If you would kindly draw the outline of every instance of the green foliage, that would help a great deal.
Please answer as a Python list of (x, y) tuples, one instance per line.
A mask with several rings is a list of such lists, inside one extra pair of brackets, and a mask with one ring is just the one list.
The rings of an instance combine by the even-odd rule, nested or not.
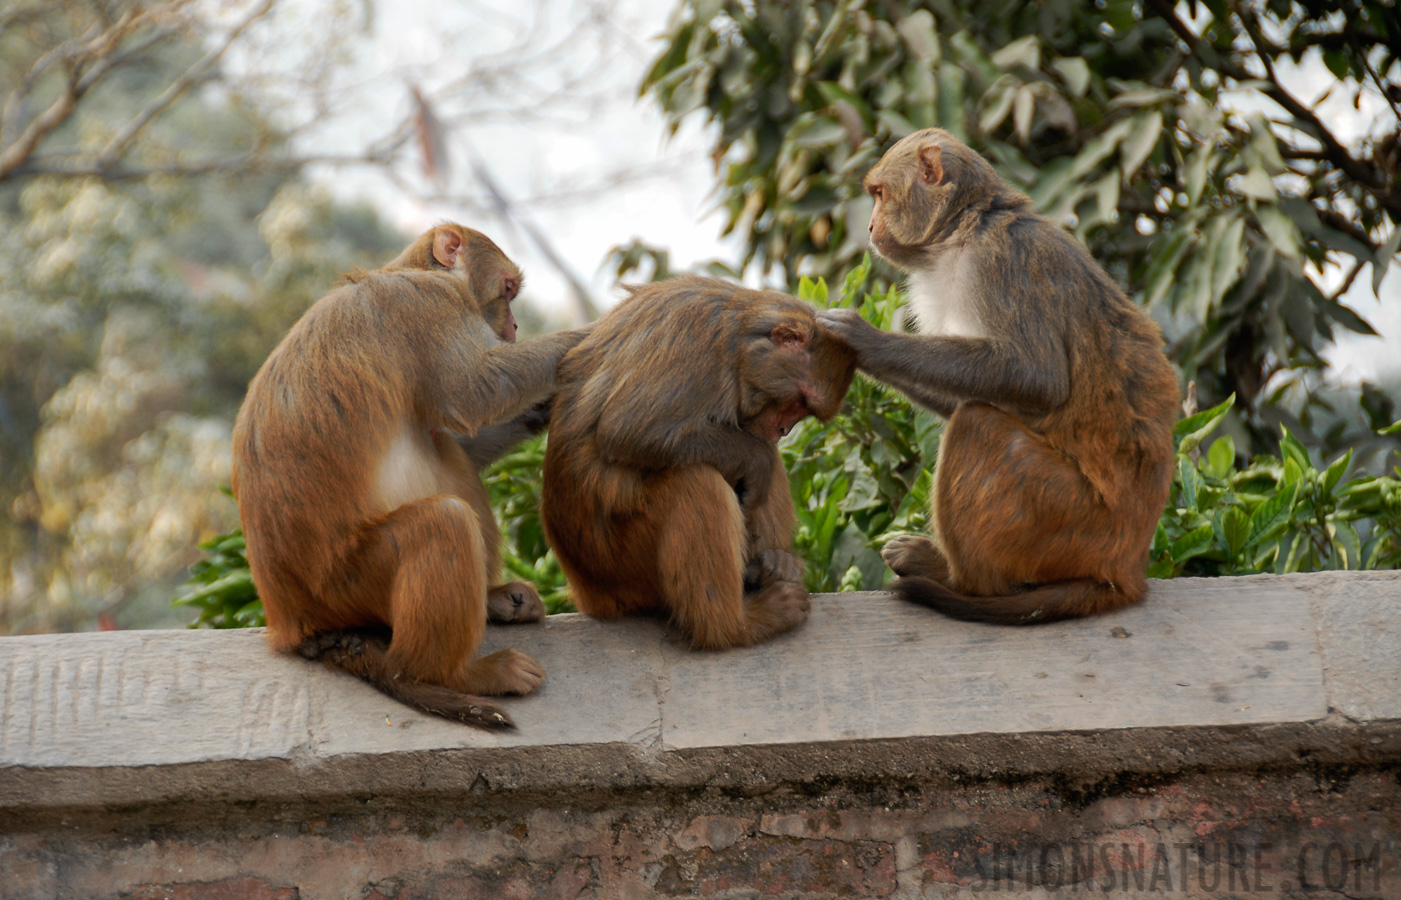
[(503, 537), (501, 552), (504, 578), (525, 580), (534, 584), (550, 614), (573, 611), (574, 607), (567, 596), (565, 579), (557, 559), (546, 543), (539, 513), (539, 506), (546, 437), (542, 435), (527, 441), (494, 463), (484, 474), (496, 518), (502, 529)]
[(173, 602), (176, 607), (189, 607), (198, 611), (198, 617), (189, 627), (236, 628), (262, 626), (266, 624), (263, 607), (253, 583), (246, 556), (246, 545), (241, 529), (236, 529), (198, 545), (205, 556), (191, 567), (189, 578)]
[[(834, 278), (854, 265), (864, 249), (871, 203), (859, 187), (862, 175), (893, 142), (919, 128), (941, 126), (970, 143), (1055, 221), (1067, 223), (1111, 274), (1167, 325), (1173, 356), (1206, 399), (1237, 395), (1238, 436), (1271, 448), (1282, 421), (1307, 438), (1316, 411), (1321, 432), (1336, 419), (1314, 394), (1324, 348), (1339, 330), (1371, 334), (1372, 328), (1325, 287), (1322, 271), (1338, 265), (1351, 277), (1370, 264), (1374, 291), (1401, 243), (1401, 187), (1394, 101), (1359, 150), (1349, 150), (1276, 73), (1319, 53), (1342, 82), (1329, 89), (1356, 100), (1387, 95), (1385, 76), (1396, 69), (1396, 5), (1385, 0), (1236, 4), (1213, 0), (1190, 4), (1197, 34), (1178, 18), (1184, 7), (1164, 0), (1024, 3), (1019, 0), (923, 0), (876, 4), (830, 0), (681, 0), (661, 50), (641, 88), (661, 105), (673, 128), (695, 113), (713, 123), (721, 175), (716, 194), (742, 249), (741, 269), (779, 270), (789, 286), (804, 272)], [(1269, 106), (1275, 118), (1241, 111)], [(1333, 447), (1359, 436), (1338, 434)]]
[[(886, 571), (877, 551), (887, 534), (925, 530), (933, 464), (943, 423), (925, 410), (913, 408), (903, 396), (859, 375), (847, 396), (842, 412), (826, 425), (809, 417), (780, 443), (799, 522), (795, 538), (797, 553), (809, 562), (806, 585), (813, 591), (878, 589), (885, 582)], [(897, 327), (902, 299), (894, 288), (867, 290), (871, 263), (868, 256), (846, 277), (839, 295), (831, 299), (825, 280), (801, 279), (798, 296), (821, 307), (852, 306), (872, 323), (886, 330)]]
[[(1389, 569), (1401, 567), (1401, 480), (1388, 476), (1359, 476), (1343, 482), (1353, 456), (1350, 450), (1319, 470), (1309, 452), (1287, 428), (1283, 430), (1280, 457), (1258, 456), (1246, 468), (1237, 467), (1235, 444), (1230, 436), (1219, 437), (1202, 453), (1203, 442), (1221, 424), (1234, 401), (1233, 396), (1217, 406), (1182, 419), (1174, 429), (1176, 469), (1171, 497), (1155, 535), (1149, 576), (1275, 574), (1332, 569)], [(1401, 422), (1382, 431), (1401, 430)]]

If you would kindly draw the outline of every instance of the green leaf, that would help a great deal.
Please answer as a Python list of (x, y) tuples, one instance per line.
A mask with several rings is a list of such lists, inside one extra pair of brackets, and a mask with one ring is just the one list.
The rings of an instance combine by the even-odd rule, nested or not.
[(1205, 525), (1184, 534), (1172, 543), (1169, 551), (1172, 561), (1179, 564), (1188, 559), (1210, 551), (1214, 542), (1214, 532), (1211, 525)]
[(1272, 179), (1262, 165), (1252, 164), (1244, 174), (1236, 176), (1233, 180), (1235, 188), (1247, 196), (1252, 198), (1270, 203), (1274, 202), (1278, 196)]
[(1212, 444), (1208, 452), (1207, 460), (1208, 470), (1213, 477), (1220, 479), (1226, 478), (1230, 473), (1235, 461), (1235, 447), (1233, 439), (1228, 435), (1217, 438)]
[(1348, 77), (1350, 65), (1346, 55), (1341, 49), (1331, 48), (1323, 50), (1322, 57), (1324, 62), (1329, 71), (1337, 78), (1341, 80)]
[(1179, 507), (1195, 510), (1199, 509), (1199, 501), (1198, 496), (1201, 485), (1200, 477), (1196, 468), (1189, 459), (1184, 456), (1178, 461), (1178, 475), (1181, 488), (1179, 496)]
[(1262, 231), (1275, 249), (1282, 255), (1291, 259), (1297, 259), (1300, 253), (1297, 227), (1293, 219), (1277, 207), (1271, 204), (1256, 206), (1255, 212)]
[(826, 147), (846, 139), (848, 135), (846, 128), (834, 119), (827, 116), (809, 112), (798, 117), (786, 135), (787, 141), (796, 146), (809, 148)]
[(1161, 111), (1155, 110), (1148, 114), (1137, 118), (1132, 132), (1120, 148), (1121, 170), (1126, 181), (1131, 180), (1148, 157), (1162, 136), (1163, 130), (1163, 116)]
[(1020, 66), (1033, 70), (1040, 69), (1040, 49), (1037, 35), (1027, 35), (1006, 44), (992, 54), (991, 59), (994, 64), (1003, 69), (1009, 69)]
[(1263, 162), (1267, 172), (1272, 175), (1284, 174), (1289, 171), (1279, 150), (1276, 140), (1274, 129), (1268, 120), (1261, 113), (1254, 113), (1248, 117), (1250, 129), (1250, 151)]
[(1235, 394), (1233, 393), (1225, 400), (1210, 409), (1200, 411), (1191, 416), (1179, 420), (1174, 426), (1174, 436), (1177, 441), (1177, 454), (1185, 454), (1197, 448), (1203, 439), (1217, 427), (1234, 404)]
[(798, 298), (823, 308), (827, 307), (828, 289), (825, 279), (820, 278), (815, 281), (806, 276), (801, 276), (797, 290)]
[(988, 89), (983, 98), (985, 105), (979, 120), (979, 129), (989, 133), (997, 129), (1005, 119), (1011, 109), (1016, 92), (1015, 88), (1020, 82), (1010, 74), (999, 79)]
[(1249, 519), (1249, 527), (1244, 547), (1248, 549), (1269, 538), (1277, 536), (1289, 521), (1297, 496), (1297, 488), (1278, 490), (1251, 512)]
[(1071, 177), (1078, 179), (1091, 171), (1113, 152), (1122, 140), (1128, 135), (1133, 125), (1132, 120), (1125, 119), (1116, 123), (1087, 142), (1074, 159), (1070, 169)]
[(1223, 541), (1226, 545), (1229, 556), (1232, 560), (1236, 559), (1244, 548), (1249, 537), (1251, 526), (1250, 518), (1240, 508), (1232, 506), (1228, 508), (1222, 516), (1221, 521), (1221, 529)]
[(1351, 522), (1343, 521), (1336, 521), (1331, 523), (1333, 530), (1333, 542), (1339, 553), (1341, 568), (1352, 570), (1362, 569), (1363, 565), (1360, 537)]
[(1053, 60), (1050, 65), (1061, 77), (1072, 95), (1077, 98), (1083, 97), (1088, 87), (1090, 79), (1090, 70), (1088, 65), (1082, 57), (1062, 57)]
[(1110, 102), (1110, 108), (1147, 106), (1166, 101), (1174, 101), (1179, 99), (1179, 94), (1171, 90), (1147, 87), (1138, 87), (1126, 90), (1113, 97)]
[(896, 25), (896, 29), (912, 55), (923, 63), (938, 64), (941, 54), (935, 19), (929, 11), (920, 9), (910, 13), (899, 20)]
[(1286, 461), (1294, 461), (1301, 471), (1309, 471), (1314, 468), (1307, 449), (1292, 434), (1287, 427), (1281, 426), (1282, 433), (1281, 446), (1281, 453)]
[(892, 137), (898, 140), (911, 134), (918, 130), (902, 115), (893, 109), (881, 109), (876, 114), (876, 120), (889, 131)]
[(1352, 450), (1350, 449), (1331, 464), (1323, 473), (1320, 483), (1320, 491), (1325, 496), (1331, 496), (1333, 489), (1341, 479), (1349, 464), (1352, 456)]
[(1195, 207), (1200, 200), (1215, 153), (1213, 151), (1211, 145), (1207, 144), (1199, 148), (1187, 162), (1186, 186), (1187, 202), (1189, 207)]
[(1238, 280), (1245, 257), (1244, 232), (1244, 219), (1237, 216), (1231, 218), (1228, 224), (1222, 228), (1215, 240), (1215, 256), (1212, 267), (1211, 298), (1213, 306), (1219, 306), (1229, 288)]

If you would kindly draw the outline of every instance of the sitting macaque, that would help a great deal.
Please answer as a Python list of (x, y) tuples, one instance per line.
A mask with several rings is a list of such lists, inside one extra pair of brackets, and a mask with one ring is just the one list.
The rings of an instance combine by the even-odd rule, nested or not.
[(909, 274), (909, 296), (919, 334), (883, 333), (846, 308), (824, 312), (818, 319), (844, 338), (855, 351), (859, 368), (948, 419), (938, 454), (932, 514), (938, 542), (910, 535), (888, 542), (881, 554), (898, 579), (892, 588), (899, 596), (962, 619), (1022, 625), (1101, 613), (1141, 600), (1151, 540), (1170, 488), (1178, 385), (1157, 325), (1119, 289), (1072, 236), (1032, 210), (1029, 198), (1006, 185), (982, 157), (944, 131), (930, 128), (900, 140), (866, 175), (863, 186), (876, 202), (870, 224), (871, 244), (880, 255)]
[(303, 315), (252, 380), (234, 429), (234, 484), (253, 580), (264, 603), (271, 644), (279, 651), (297, 651), (358, 676), (405, 704), (469, 724), (496, 729), (513, 724), (503, 709), (477, 695), (524, 694), (539, 686), (545, 672), (535, 660), (511, 647), (474, 660), (487, 621), (537, 621), (545, 615), (536, 589), (521, 582), (487, 587), (499, 569), (499, 533), (477, 468), (546, 421), (538, 405), (552, 394), (558, 362), (587, 330), (561, 332), (518, 344), (510, 304), (521, 287), (521, 271), (484, 234), (447, 223), (432, 229), (381, 270), (354, 272)]
[(791, 550), (795, 518), (787, 480), (776, 442), (809, 413), (826, 420), (838, 411), (855, 369), (847, 348), (818, 327), (813, 307), (783, 294), (755, 291), (709, 279), (687, 277), (634, 289), (561, 364), (544, 469), (541, 510), (545, 533), (569, 581), (574, 602), (582, 612), (604, 620), (639, 612), (665, 612), (696, 648), (720, 649), (753, 644), (795, 627), (807, 618), (810, 596), (802, 583), (804, 564)]

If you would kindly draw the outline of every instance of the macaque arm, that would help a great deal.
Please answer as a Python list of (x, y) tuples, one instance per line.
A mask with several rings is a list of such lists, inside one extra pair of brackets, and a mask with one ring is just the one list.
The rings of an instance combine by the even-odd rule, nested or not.
[(891, 375), (883, 376), (875, 376), (883, 383), (905, 395), (910, 401), (931, 411), (945, 418), (950, 417), (957, 407), (960, 400), (952, 394), (933, 385)]
[(455, 440), (466, 453), (476, 467), (482, 468), (499, 458), (516, 445), (537, 434), (548, 425), (551, 401), (545, 400), (519, 416), (503, 422), (483, 427), (474, 435), (455, 435)]
[(1064, 348), (1055, 336), (1023, 328), (1023, 333), (1001, 338), (948, 337), (884, 332), (864, 320), (854, 309), (832, 309), (819, 313), (819, 320), (850, 345), (857, 355), (857, 366), (872, 376), (906, 393), (915, 401), (941, 412), (950, 399), (982, 401), (1035, 413), (1045, 413), (1065, 403), (1069, 395), (1069, 365)]
[(701, 464), (711, 466), (731, 481), (753, 476), (756, 469), (768, 467), (769, 444), (734, 424), (715, 422), (701, 415), (678, 419), (644, 419), (640, 416), (604, 414), (596, 433), (599, 448), (605, 459), (638, 468), (651, 469)]
[[(905, 390), (924, 384), (937, 393), (965, 400), (981, 401), (1037, 413), (1048, 412), (1064, 403), (1069, 396), (1069, 366), (1064, 354), (1048, 348), (1037, 354), (1028, 347), (1015, 347), (1005, 339), (950, 337), (880, 333), (884, 335), (882, 348), (873, 354), (862, 354), (862, 367), (872, 375)], [(921, 404), (926, 400), (913, 396)]]
[(441, 412), (445, 426), (473, 436), (483, 427), (517, 417), (544, 399), (554, 390), (557, 368), (562, 357), (588, 333), (586, 328), (553, 333), (524, 342), (498, 344), (483, 352), (460, 372), (440, 379), (437, 387), (444, 395)]

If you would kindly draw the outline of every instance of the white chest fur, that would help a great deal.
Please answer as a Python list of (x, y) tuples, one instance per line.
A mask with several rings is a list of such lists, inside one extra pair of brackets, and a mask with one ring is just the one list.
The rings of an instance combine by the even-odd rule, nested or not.
[(913, 314), (919, 333), (933, 336), (979, 338), (985, 335), (970, 289), (970, 273), (965, 262), (966, 254), (954, 251), (942, 254), (930, 268), (912, 273), (907, 282), (908, 312)]
[(438, 475), (439, 460), (426, 433), (417, 433), (406, 429), (394, 438), (378, 465), (374, 485), (375, 497), (383, 511), (387, 512), (407, 503), (435, 495), (442, 490)]

